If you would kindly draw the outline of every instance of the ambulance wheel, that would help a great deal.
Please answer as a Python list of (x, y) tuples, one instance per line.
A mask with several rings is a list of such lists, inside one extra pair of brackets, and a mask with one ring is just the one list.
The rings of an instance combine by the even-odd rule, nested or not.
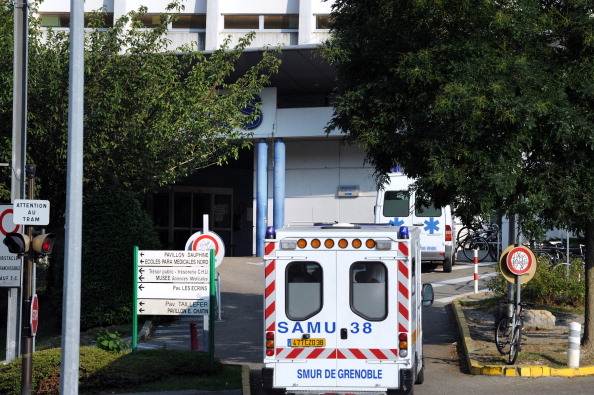
[(451, 256), (449, 256), (445, 258), (443, 262), (443, 272), (446, 273), (451, 273), (452, 269), (452, 265), (453, 261)]

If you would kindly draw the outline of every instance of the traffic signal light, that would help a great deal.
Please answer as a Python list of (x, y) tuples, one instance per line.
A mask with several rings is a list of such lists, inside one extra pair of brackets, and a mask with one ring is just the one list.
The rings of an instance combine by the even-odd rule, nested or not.
[(35, 237), (31, 241), (28, 236), (20, 233), (7, 233), (3, 242), (8, 248), (9, 252), (21, 255), (23, 255), (30, 250), (31, 246), (34, 252), (43, 255), (47, 255), (51, 254), (57, 235), (52, 233), (41, 234)]
[(5, 238), (3, 242), (8, 248), (9, 252), (21, 255), (28, 251), (30, 245), (30, 241), (28, 236), (20, 233), (7, 233)]
[(39, 254), (44, 255), (50, 255), (53, 249), (53, 247), (57, 237), (57, 235), (53, 233), (44, 233), (46, 234), (41, 234), (33, 238), (32, 245), (34, 251)]

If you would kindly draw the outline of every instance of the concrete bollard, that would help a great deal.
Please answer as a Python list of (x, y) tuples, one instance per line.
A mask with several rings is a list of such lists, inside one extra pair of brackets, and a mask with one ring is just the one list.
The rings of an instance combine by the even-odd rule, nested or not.
[(479, 278), (478, 269), (478, 249), (475, 249), (474, 252), (473, 267), (474, 265), (474, 294), (478, 293), (478, 282)]
[(576, 322), (570, 322), (569, 325), (568, 348), (567, 360), (567, 364), (569, 368), (578, 369), (580, 364), (580, 348), (581, 328), (581, 324)]

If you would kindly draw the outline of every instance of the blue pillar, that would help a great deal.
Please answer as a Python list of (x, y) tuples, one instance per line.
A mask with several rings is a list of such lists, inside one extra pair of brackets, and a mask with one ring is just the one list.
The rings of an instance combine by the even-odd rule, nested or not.
[(274, 145), (274, 202), (273, 206), (274, 222), (274, 229), (280, 229), (284, 226), (285, 204), (285, 143), (279, 138)]
[(264, 256), (264, 242), (267, 223), (268, 199), (268, 147), (264, 138), (259, 140), (257, 152), (257, 185), (256, 198), (257, 202), (256, 219), (256, 256), (260, 257)]

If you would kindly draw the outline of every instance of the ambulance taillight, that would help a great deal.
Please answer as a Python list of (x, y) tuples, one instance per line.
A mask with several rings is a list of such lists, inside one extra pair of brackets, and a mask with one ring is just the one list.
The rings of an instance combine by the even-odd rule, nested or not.
[(408, 349), (407, 351), (408, 345), (408, 337), (407, 333), (400, 333), (399, 336), (399, 356), (402, 357), (407, 357), (408, 355)]
[(450, 225), (446, 225), (445, 228), (445, 241), (452, 241), (452, 228)]
[(266, 332), (266, 356), (274, 356), (274, 349), (275, 345), (274, 338), (274, 332)]

